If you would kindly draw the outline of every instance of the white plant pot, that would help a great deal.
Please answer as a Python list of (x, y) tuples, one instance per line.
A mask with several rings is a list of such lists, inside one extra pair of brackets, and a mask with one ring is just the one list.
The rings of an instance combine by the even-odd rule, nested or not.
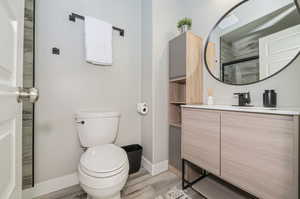
[(184, 25), (179, 28), (180, 33), (184, 33), (192, 29), (187, 25)]

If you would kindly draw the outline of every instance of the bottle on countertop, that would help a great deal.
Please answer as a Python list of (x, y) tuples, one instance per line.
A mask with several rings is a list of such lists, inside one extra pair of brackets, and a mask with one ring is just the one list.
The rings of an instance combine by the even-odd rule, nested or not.
[(207, 104), (210, 105), (214, 105), (213, 88), (212, 90), (212, 88), (208, 88), (208, 99)]
[(277, 105), (277, 92), (276, 94), (275, 90), (265, 90), (264, 94), (263, 95), (263, 103), (264, 107), (276, 107)]

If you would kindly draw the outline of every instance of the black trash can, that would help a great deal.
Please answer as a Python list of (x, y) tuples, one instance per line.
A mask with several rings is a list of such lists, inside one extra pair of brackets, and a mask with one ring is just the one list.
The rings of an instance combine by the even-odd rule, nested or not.
[(129, 161), (129, 174), (132, 174), (138, 172), (141, 166), (142, 151), (143, 149), (140, 145), (134, 144), (136, 145), (130, 145), (121, 147), (126, 151)]

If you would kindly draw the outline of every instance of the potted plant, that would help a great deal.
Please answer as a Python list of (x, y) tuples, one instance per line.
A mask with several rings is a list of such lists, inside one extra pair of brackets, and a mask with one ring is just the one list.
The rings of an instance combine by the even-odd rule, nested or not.
[(189, 30), (191, 30), (192, 24), (192, 19), (186, 17), (182, 19), (177, 23), (177, 27), (181, 33), (183, 33)]

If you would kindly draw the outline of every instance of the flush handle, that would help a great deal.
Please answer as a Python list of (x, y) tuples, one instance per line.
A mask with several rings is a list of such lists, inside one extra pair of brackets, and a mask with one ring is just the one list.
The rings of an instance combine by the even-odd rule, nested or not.
[(17, 99), (18, 103), (23, 103), (21, 102), (27, 101), (33, 104), (37, 102), (39, 98), (39, 90), (35, 88), (25, 88), (19, 87), (17, 93)]
[(85, 124), (85, 121), (80, 121), (75, 123), (83, 125)]

